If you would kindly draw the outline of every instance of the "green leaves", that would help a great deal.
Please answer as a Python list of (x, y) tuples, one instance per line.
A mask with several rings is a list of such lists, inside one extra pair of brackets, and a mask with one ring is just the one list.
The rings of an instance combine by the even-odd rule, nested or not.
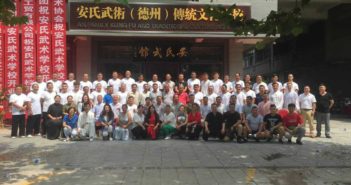
[(14, 2), (11, 0), (1, 0), (0, 3), (0, 22), (1, 22), (6, 25), (12, 26), (16, 25), (25, 24), (28, 20), (29, 19), (25, 16), (15, 16), (15, 12), (16, 8)]

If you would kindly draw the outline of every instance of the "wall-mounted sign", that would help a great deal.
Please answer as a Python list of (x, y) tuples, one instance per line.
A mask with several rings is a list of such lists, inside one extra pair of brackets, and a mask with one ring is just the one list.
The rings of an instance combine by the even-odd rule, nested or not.
[[(205, 11), (205, 5), (196, 5), (192, 4), (188, 5), (151, 4), (131, 4), (127, 7), (119, 4), (109, 3), (100, 3), (98, 4), (92, 3), (70, 2), (70, 13), (69, 28), (77, 30), (112, 30), (116, 31), (120, 30), (127, 31), (190, 31), (213, 32), (230, 32), (230, 29), (220, 22), (212, 17), (208, 16)], [(233, 16), (245, 16), (247, 19), (251, 17), (251, 6), (238, 6), (238, 8), (233, 11)]]

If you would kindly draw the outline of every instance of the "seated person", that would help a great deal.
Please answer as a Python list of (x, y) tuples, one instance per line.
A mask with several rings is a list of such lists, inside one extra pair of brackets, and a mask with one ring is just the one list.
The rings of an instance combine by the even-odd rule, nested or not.
[(103, 140), (108, 140), (108, 138), (111, 142), (113, 139), (113, 128), (114, 114), (112, 110), (110, 105), (109, 104), (105, 104), (103, 107), (103, 109), (99, 117), (99, 120), (98, 120), (102, 128), (101, 127), (102, 132)]
[(68, 114), (65, 115), (63, 119), (63, 128), (64, 134), (66, 138), (64, 141), (70, 141), (71, 137), (73, 140), (76, 136), (77, 138), (77, 127), (78, 117), (76, 113), (76, 108), (74, 107), (69, 107), (67, 111)]
[(188, 116), (188, 120), (185, 133), (186, 133), (187, 138), (190, 140), (197, 140), (199, 139), (199, 135), (202, 129), (201, 120), (201, 115), (199, 111), (199, 105), (195, 103), (192, 105), (191, 111)]
[(154, 106), (153, 105), (149, 107), (148, 110), (147, 114), (146, 114), (144, 122), (147, 129), (147, 136), (151, 138), (152, 140), (156, 140), (157, 139), (157, 135), (159, 127), (161, 122), (160, 121), (159, 115), (158, 115)]
[(284, 129), (281, 116), (277, 113), (277, 109), (275, 105), (271, 103), (270, 108), (270, 113), (264, 116), (263, 121), (264, 122), (263, 131), (262, 135), (259, 135), (263, 138), (267, 138), (267, 142), (271, 141), (273, 137), (273, 135), (279, 135), (279, 142), (283, 144), (283, 140), (282, 139), (284, 135)]
[(225, 133), (225, 124), (223, 120), (223, 115), (217, 111), (217, 104), (213, 103), (211, 106), (211, 112), (206, 115), (203, 134), (203, 140), (206, 141), (207, 141), (209, 137), (218, 138), (221, 140), (223, 140)]
[(123, 104), (122, 106), (122, 110), (119, 114), (117, 119), (117, 123), (114, 134), (115, 140), (120, 140), (127, 141), (129, 138), (129, 127), (132, 123), (132, 119), (131, 114), (128, 110), (128, 108), (127, 104)]
[(61, 97), (58, 95), (57, 94), (54, 98), (55, 103), (51, 104), (48, 109), (47, 132), (47, 138), (53, 140), (53, 139), (57, 139), (60, 135), (62, 127), (62, 120), (64, 115), (63, 110), (63, 105), (59, 102), (61, 101)]
[(262, 130), (263, 122), (263, 118), (262, 116), (258, 114), (258, 110), (257, 106), (253, 106), (251, 109), (251, 113), (246, 116), (245, 124), (248, 129), (248, 134), (258, 142), (260, 138), (261, 138), (263, 133)]
[(225, 136), (224, 141), (232, 141), (235, 136), (235, 135), (237, 131), (237, 140), (240, 144), (242, 141), (242, 139), (241, 139), (243, 131), (242, 128), (241, 118), (240, 114), (236, 111), (235, 110), (235, 104), (230, 104), (228, 108), (230, 109), (228, 111), (224, 113), (223, 120), (225, 124)]
[(137, 110), (137, 112), (133, 115), (133, 119), (132, 122), (133, 122), (131, 131), (133, 135), (133, 138), (138, 140), (139, 139), (146, 139), (146, 129), (144, 123), (145, 118), (144, 111), (144, 106), (142, 105), (138, 105)]
[(297, 137), (296, 142), (297, 144), (301, 145), (303, 144), (301, 140), (305, 134), (305, 130), (303, 126), (303, 121), (301, 117), (298, 113), (295, 112), (296, 106), (295, 104), (290, 104), (289, 103), (288, 108), (289, 113), (284, 117), (283, 122), (284, 127), (285, 131), (285, 137), (288, 138), (288, 143), (291, 143), (291, 140), (292, 136), (296, 136)]
[(78, 121), (78, 133), (80, 138), (83, 139), (89, 138), (90, 141), (93, 141), (95, 136), (95, 119), (94, 114), (91, 110), (90, 112), (91, 106), (89, 103), (84, 103), (83, 106), (83, 111), (79, 114)]
[(171, 106), (167, 104), (165, 107), (165, 112), (163, 116), (163, 121), (160, 127), (160, 133), (161, 137), (162, 137), (167, 140), (168, 139), (170, 139), (172, 135), (173, 135), (176, 130), (175, 125), (176, 127), (176, 121), (175, 116), (173, 112), (171, 112)]
[(178, 114), (176, 116), (176, 130), (174, 136), (176, 136), (181, 139), (185, 137), (186, 126), (187, 124), (188, 115), (186, 109), (184, 105), (182, 105), (179, 107)]

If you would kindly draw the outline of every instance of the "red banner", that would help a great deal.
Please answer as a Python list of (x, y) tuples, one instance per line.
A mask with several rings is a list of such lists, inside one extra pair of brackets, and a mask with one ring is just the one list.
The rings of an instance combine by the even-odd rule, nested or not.
[[(19, 68), (20, 70), (19, 57), (19, 27), (17, 26), (6, 26), (4, 30), (5, 32), (5, 38), (4, 42), (5, 50), (5, 83), (9, 93), (14, 93), (15, 87), (20, 81), (20, 73)], [(19, 5), (18, 1), (14, 1), (16, 8), (17, 6), (16, 13), (14, 14), (18, 15), (18, 5)]]
[(3, 36), (4, 31), (3, 30), (4, 28), (1, 22), (0, 23), (0, 89), (1, 91), (4, 87), (4, 34)]
[(21, 5), (22, 11), (21, 10), (22, 14), (28, 17), (28, 21), (26, 25), (22, 25), (22, 84), (29, 88), (31, 84), (35, 81), (36, 71), (36, 52), (35, 48), (36, 44), (35, 35), (35, 0), (22, 0), (22, 7)]
[(52, 3), (52, 8), (53, 12), (52, 19), (52, 42), (53, 40), (52, 47), (52, 60), (53, 72), (58, 74), (60, 80), (65, 80), (66, 78), (67, 65), (66, 64), (66, 10), (66, 5), (65, 0), (53, 0)]
[(37, 67), (39, 71), (38, 72), (43, 75), (44, 82), (50, 79), (51, 77), (52, 68), (51, 55), (51, 4), (52, 0), (39, 0), (37, 4), (37, 17), (36, 15), (38, 27), (37, 30)]

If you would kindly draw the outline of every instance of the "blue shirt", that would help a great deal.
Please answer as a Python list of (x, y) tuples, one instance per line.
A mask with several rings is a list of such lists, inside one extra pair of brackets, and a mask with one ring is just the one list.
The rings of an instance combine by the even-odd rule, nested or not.
[(64, 122), (68, 125), (73, 129), (73, 128), (77, 128), (78, 116), (75, 114), (70, 120), (69, 115), (65, 115), (63, 119), (63, 123)]
[(111, 104), (113, 102), (113, 98), (112, 98), (111, 94), (106, 94), (103, 99), (103, 102), (106, 104)]

